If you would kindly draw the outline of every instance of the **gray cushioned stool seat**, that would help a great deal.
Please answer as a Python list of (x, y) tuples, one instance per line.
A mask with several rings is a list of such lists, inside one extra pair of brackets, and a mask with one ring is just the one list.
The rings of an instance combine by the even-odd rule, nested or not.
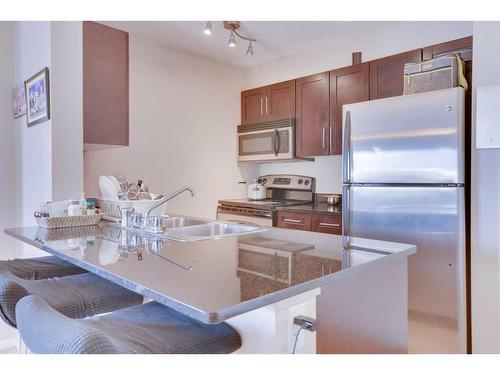
[(35, 353), (66, 354), (70, 353), (105, 354), (115, 353), (170, 354), (223, 354), (233, 352), (241, 346), (240, 336), (232, 327), (225, 323), (211, 325), (202, 323), (156, 302), (152, 302), (118, 311), (107, 315), (81, 320), (71, 319), (57, 312), (38, 296), (27, 296), (17, 304), (18, 328), (22, 338), (30, 350)]
[(55, 309), (65, 315), (74, 318), (83, 318), (97, 314), (105, 313), (143, 303), (143, 296), (132, 292), (118, 285), (91, 273), (85, 273), (81, 274), (41, 280), (28, 280), (22, 279), (5, 270), (0, 268), (0, 317), (11, 326), (16, 327), (16, 318), (15, 309), (17, 302), (27, 295), (33, 295), (40, 296)]
[(20, 278), (25, 279), (37, 280), (50, 278), (85, 273), (85, 270), (61, 259), (54, 256), (45, 256), (45, 257), (5, 260), (7, 261), (0, 261), (0, 268), (8, 271)]

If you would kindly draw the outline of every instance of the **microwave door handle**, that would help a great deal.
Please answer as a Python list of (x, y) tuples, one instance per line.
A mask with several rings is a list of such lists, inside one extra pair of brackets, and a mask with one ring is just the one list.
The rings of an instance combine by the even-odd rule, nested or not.
[(278, 129), (275, 129), (274, 134), (274, 150), (275, 156), (278, 156), (279, 153), (280, 145), (279, 133)]

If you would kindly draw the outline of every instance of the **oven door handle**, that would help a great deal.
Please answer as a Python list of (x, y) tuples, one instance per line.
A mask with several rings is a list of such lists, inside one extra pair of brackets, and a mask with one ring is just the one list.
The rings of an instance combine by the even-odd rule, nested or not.
[(280, 146), (279, 132), (278, 129), (275, 129), (274, 132), (274, 141), (273, 139), (274, 150), (275, 156), (278, 156), (279, 152)]

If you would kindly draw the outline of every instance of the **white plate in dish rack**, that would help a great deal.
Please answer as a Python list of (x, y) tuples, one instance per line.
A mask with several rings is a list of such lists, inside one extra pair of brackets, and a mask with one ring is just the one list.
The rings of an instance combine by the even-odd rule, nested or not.
[(112, 200), (117, 199), (118, 197), (118, 190), (117, 190), (115, 185), (111, 179), (107, 176), (100, 176), (98, 182), (100, 192), (103, 199)]
[[(159, 202), (156, 200), (125, 200), (111, 199), (97, 198), (97, 205), (102, 209), (106, 219), (110, 217), (113, 218), (121, 218), (121, 208), (133, 208), (135, 212), (144, 214), (153, 206)], [(163, 214), (167, 205), (167, 201), (161, 205), (153, 210), (151, 214), (157, 216)]]
[(107, 176), (113, 184), (117, 192), (121, 191), (120, 183), (119, 182), (113, 175), (108, 175), (110, 176)]

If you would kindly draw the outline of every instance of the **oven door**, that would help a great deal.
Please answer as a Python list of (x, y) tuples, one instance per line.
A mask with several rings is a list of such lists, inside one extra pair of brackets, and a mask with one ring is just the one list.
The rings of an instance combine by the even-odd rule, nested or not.
[(290, 159), (294, 157), (295, 151), (295, 134), (293, 125), (279, 128), (244, 132), (238, 133), (238, 161), (256, 161), (271, 160)]
[(225, 207), (221, 207), (219, 206), (217, 210), (217, 220), (228, 221), (240, 223), (249, 223), (262, 226), (266, 226), (273, 227), (273, 216), (272, 211), (264, 210), (248, 209)]

